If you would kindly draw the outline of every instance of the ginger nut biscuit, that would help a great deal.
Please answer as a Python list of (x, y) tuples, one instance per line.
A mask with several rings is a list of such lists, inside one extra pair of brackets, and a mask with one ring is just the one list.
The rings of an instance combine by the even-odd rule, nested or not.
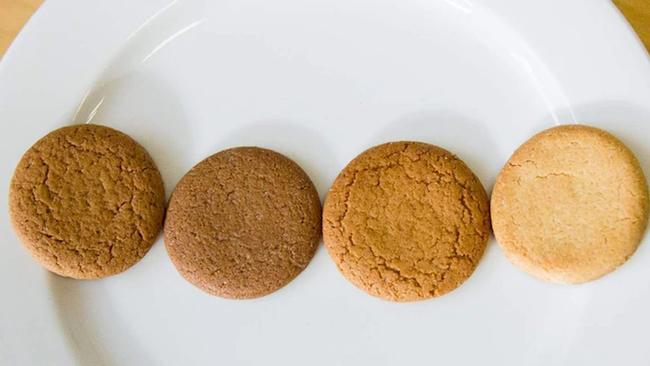
[(462, 161), (446, 150), (429, 144), (416, 142), (393, 142), (374, 147), (364, 152), (349, 163), (336, 179), (329, 192), (324, 206), (323, 233), (326, 246), (332, 258), (344, 276), (356, 286), (372, 295), (395, 301), (414, 301), (440, 296), (460, 286), (474, 271), (486, 247), (490, 230), (488, 199), (480, 181)]
[(171, 197), (164, 229), (165, 242), (168, 253), (178, 272), (188, 281), (204, 291), (217, 296), (238, 299), (254, 298), (270, 294), (287, 284), (307, 266), (314, 254), (321, 236), (321, 204), (314, 186), (304, 171), (295, 163), (283, 155), (266, 149), (254, 147), (240, 147), (222, 151), (207, 158), (191, 169), (179, 182)]
[(163, 183), (159, 171), (145, 149), (127, 135), (108, 127), (88, 124), (63, 127), (48, 134), (33, 145), (23, 156), (16, 169), (10, 185), (9, 207), (12, 224), (23, 245), (39, 263), (49, 270), (59, 275), (79, 279), (97, 279), (122, 272), (140, 260), (152, 246), (162, 226), (165, 200)]

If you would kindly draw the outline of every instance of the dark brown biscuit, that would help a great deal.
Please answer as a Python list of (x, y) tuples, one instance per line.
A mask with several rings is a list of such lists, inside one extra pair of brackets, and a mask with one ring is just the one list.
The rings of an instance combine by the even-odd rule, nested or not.
[(429, 144), (414, 142), (394, 142), (373, 147), (355, 158), (340, 174), (329, 191), (324, 207), (323, 232), (326, 247), (341, 272), (355, 285), (373, 295), (393, 301), (414, 301), (442, 295), (460, 286), (473, 272), (485, 249), (490, 230), (488, 200), (480, 181), (464, 163), (446, 150)]
[(239, 299), (260, 297), (275, 291), (289, 282), (305, 268), (315, 253), (321, 234), (321, 204), (317, 193), (310, 179), (298, 165), (281, 154), (265, 149), (253, 147), (240, 147), (219, 152), (200, 162), (183, 177), (174, 190), (169, 205), (164, 231), (166, 248), (173, 263), (184, 278), (199, 288), (213, 295)]
[(15, 171), (10, 188), (9, 208), (12, 224), (22, 243), (35, 259), (51, 271), (60, 275), (80, 279), (96, 279), (122, 272), (140, 260), (147, 252), (155, 240), (162, 226), (164, 211), (164, 189), (160, 174), (147, 152), (135, 141), (121, 132), (100, 125), (75, 125), (55, 130), (38, 141), (24, 154)]
[(564, 125), (542, 131), (519, 147), (499, 174), (492, 195), (492, 214), (495, 236), (509, 259), (521, 269), (543, 280), (559, 283), (582, 283), (596, 279), (618, 268), (634, 253), (642, 238), (648, 221), (649, 196), (646, 180), (640, 165), (633, 153), (617, 138), (603, 130), (583, 125)]

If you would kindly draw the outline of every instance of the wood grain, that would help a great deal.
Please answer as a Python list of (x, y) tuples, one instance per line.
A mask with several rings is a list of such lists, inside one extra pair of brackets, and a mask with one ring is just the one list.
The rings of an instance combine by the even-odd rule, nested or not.
[[(2, 55), (25, 23), (33, 13), (41, 4), (44, 0), (0, 0), (0, 55)], [(650, 50), (650, 0), (613, 0), (632, 25), (648, 49)]]

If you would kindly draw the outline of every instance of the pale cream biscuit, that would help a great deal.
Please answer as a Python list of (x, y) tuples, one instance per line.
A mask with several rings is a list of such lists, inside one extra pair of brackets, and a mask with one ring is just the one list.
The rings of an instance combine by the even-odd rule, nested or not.
[(581, 125), (566, 125), (549, 129), (537, 134), (518, 148), (499, 174), (491, 197), (491, 211), (495, 236), (509, 259), (520, 268), (539, 278), (556, 283), (580, 283), (596, 279), (614, 270), (621, 265), (634, 253), (642, 238), (648, 221), (648, 190), (647, 183), (639, 163), (631, 151), (613, 135), (597, 128)]

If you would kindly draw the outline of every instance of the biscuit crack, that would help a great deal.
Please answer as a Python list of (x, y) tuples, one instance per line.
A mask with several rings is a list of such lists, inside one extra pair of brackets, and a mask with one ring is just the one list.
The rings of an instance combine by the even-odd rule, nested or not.
[[(379, 296), (390, 293), (392, 298), (398, 299), (403, 295), (411, 299), (437, 295), (452, 288), (452, 284), (447, 283), (450, 274), (475, 267), (484, 249), (489, 218), (485, 218), (487, 207), (483, 193), (476, 187), (477, 180), (465, 165), (455, 157), (436, 150), (426, 152), (419, 149), (409, 150), (407, 144), (399, 149), (383, 156), (375, 155), (367, 162), (355, 159), (344, 172), (344, 180), (335, 183), (330, 192), (333, 201), (339, 199), (334, 205), (334, 217), (325, 215), (324, 222), (339, 243), (327, 244), (340, 270)], [(405, 235), (421, 235), (423, 229), (418, 229), (418, 221), (423, 219), (430, 220), (432, 225), (448, 225), (444, 233), (435, 233), (434, 243), (426, 243), (426, 239), (414, 237), (408, 242), (391, 244), (387, 241), (377, 248), (364, 236), (373, 235), (374, 240), (397, 240)], [(390, 208), (407, 212), (407, 217), (401, 214), (401, 221), (391, 229), (385, 229), (387, 218), (383, 212)], [(455, 202), (453, 210), (437, 210), (440, 200)], [(380, 199), (363, 199), (363, 189), (374, 190)], [(363, 277), (366, 271), (371, 271), (376, 281), (381, 280), (381, 285)], [(409, 254), (414, 251), (426, 253), (422, 259)], [(405, 198), (401, 200), (384, 199), (386, 195)], [(378, 176), (370, 175), (365, 180), (367, 172), (377, 172)], [(394, 239), (387, 230), (396, 230)], [(451, 227), (449, 220), (459, 220)], [(426, 210), (429, 214), (421, 215), (422, 210)], [(386, 247), (388, 252), (379, 250)]]

